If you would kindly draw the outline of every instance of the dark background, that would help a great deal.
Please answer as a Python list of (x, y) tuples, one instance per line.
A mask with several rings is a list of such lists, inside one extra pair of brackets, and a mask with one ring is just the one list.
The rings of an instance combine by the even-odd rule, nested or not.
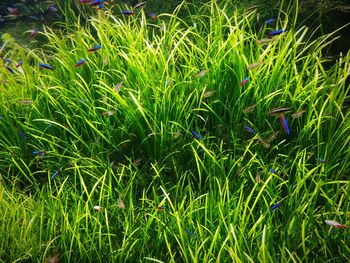
[[(62, 0), (58, 1), (42, 0), (0, 0), (0, 34), (8, 32), (21, 43), (22, 34), (17, 33), (17, 30), (30, 30), (34, 27), (39, 27), (43, 24), (47, 25), (51, 25), (55, 22), (63, 19), (59, 11), (56, 13), (49, 9), (50, 6), (55, 6), (70, 2), (74, 10), (78, 11), (81, 5), (78, 0)], [(330, 0), (300, 0), (298, 11), (298, 22), (300, 26), (305, 25), (311, 28), (310, 32), (317, 29), (315, 37), (332, 32), (345, 25), (350, 23), (350, 0), (340, 0), (336, 1)], [(231, 0), (238, 7), (247, 8), (253, 5), (257, 5), (259, 12), (265, 17), (276, 15), (280, 6), (279, 1), (273, 0), (255, 0), (237, 1)], [(181, 0), (150, 0), (144, 8), (147, 13), (155, 12), (158, 13), (172, 13), (176, 6), (182, 2)], [(330, 47), (328, 51), (330, 55), (349, 52), (350, 47), (350, 25), (337, 32), (336, 36), (341, 36), (341, 39), (336, 41)], [(110, 6), (121, 5), (123, 9), (130, 8), (140, 1), (136, 0), (111, 0), (105, 2)], [(16, 7), (21, 14), (17, 17), (8, 12), (7, 7)], [(195, 7), (211, 0), (188, 0)]]

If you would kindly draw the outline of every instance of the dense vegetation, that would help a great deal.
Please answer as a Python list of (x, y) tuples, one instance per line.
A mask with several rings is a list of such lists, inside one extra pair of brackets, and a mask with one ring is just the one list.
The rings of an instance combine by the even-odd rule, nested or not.
[[(227, 262), (346, 262), (350, 261), (349, 228), (331, 227), (324, 221), (333, 219), (345, 226), (349, 225), (350, 112), (346, 106), (349, 96), (350, 54), (343, 54), (330, 64), (323, 54), (334, 39), (333, 33), (312, 40), (308, 27), (296, 27), (298, 3), (287, 4), (283, 2), (275, 21), (264, 23), (269, 17), (258, 18), (254, 8), (242, 12), (226, 1), (212, 1), (199, 7), (183, 2), (172, 14), (158, 13), (153, 18), (142, 9), (136, 9), (134, 15), (123, 16), (119, 5), (97, 11), (88, 6), (80, 6), (82, 14), (92, 13), (84, 24), (68, 4), (61, 9), (65, 22), (57, 29), (43, 28), (38, 37), (45, 38), (46, 44), (33, 49), (25, 49), (8, 34), (3, 34), (0, 55), (5, 60), (0, 70), (0, 143), (1, 147), (0, 180), (0, 258), (3, 262), (22, 261), (41, 261), (57, 257), (60, 261), (103, 262), (206, 262), (210, 261)], [(271, 36), (277, 29), (285, 29), (279, 35)], [(109, 8), (119, 10), (112, 13)]]

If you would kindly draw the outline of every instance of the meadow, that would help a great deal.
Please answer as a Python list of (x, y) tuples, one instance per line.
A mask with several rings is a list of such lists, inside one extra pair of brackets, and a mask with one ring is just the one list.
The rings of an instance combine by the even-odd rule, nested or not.
[(282, 1), (280, 10), (271, 22), (269, 17), (259, 17), (255, 8), (241, 10), (226, 1), (212, 0), (206, 4), (196, 6), (184, 1), (171, 13), (148, 14), (142, 9), (134, 9), (135, 15), (122, 15), (125, 6), (107, 6), (99, 11), (81, 3), (79, 16), (69, 5), (60, 7), (65, 19), (55, 28), (46, 27), (36, 35), (47, 43), (31, 48), (24, 48), (8, 34), (2, 34), (0, 55), (4, 60), (0, 72), (0, 262), (142, 262), (350, 262), (350, 184), (350, 137), (349, 98), (350, 52), (334, 58), (325, 56), (336, 32), (315, 39), (308, 28), (297, 24), (298, 1)]

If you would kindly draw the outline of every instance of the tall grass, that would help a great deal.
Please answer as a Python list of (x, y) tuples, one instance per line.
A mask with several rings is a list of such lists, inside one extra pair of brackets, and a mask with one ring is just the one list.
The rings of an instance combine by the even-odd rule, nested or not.
[[(23, 73), (10, 74), (4, 66), (1, 73), (0, 140), (2, 151), (0, 195), (1, 223), (0, 259), (6, 263), (17, 260), (42, 261), (56, 254), (61, 261), (104, 262), (116, 261), (193, 262), (299, 262), (350, 261), (349, 229), (332, 229), (323, 221), (329, 219), (349, 224), (349, 112), (346, 107), (349, 91), (346, 81), (350, 72), (350, 54), (345, 54), (329, 69), (321, 53), (333, 40), (332, 34), (311, 41), (306, 27), (296, 27), (297, 2), (281, 10), (275, 27), (266, 26), (260, 27), (256, 24), (256, 11), (241, 12), (226, 2), (212, 1), (192, 12), (193, 8), (185, 1), (171, 14), (158, 14), (159, 20), (153, 20), (141, 10), (134, 16), (124, 17), (118, 12), (98, 12), (83, 26), (78, 17), (73, 27), (67, 19), (67, 27), (59, 31), (48, 28), (41, 34), (47, 38), (47, 44), (40, 49), (30, 50), (22, 58), (5, 46), (0, 52), (13, 60), (23, 59)], [(291, 135), (285, 134), (278, 117), (267, 115), (275, 107), (291, 107), (285, 115), (291, 129)], [(274, 28), (287, 30), (264, 47), (255, 42)], [(278, 131), (277, 137), (267, 149), (259, 142), (259, 138), (266, 138)], [(258, 68), (248, 71), (246, 66), (256, 61), (264, 61)], [(103, 47), (96, 52), (87, 54), (87, 50), (98, 43)], [(46, 63), (54, 67), (52, 71), (39, 68), (38, 63)], [(291, 113), (306, 109), (300, 118), (292, 118)], [(204, 139), (195, 141), (190, 130), (197, 132)], [(245, 108), (253, 104), (257, 106), (252, 112), (244, 113)], [(73, 67), (83, 57), (87, 62), (80, 67)], [(45, 150), (45, 156), (33, 155), (35, 150)], [(245, 130), (246, 124), (255, 129), (254, 135)], [(122, 81), (122, 88), (116, 93), (113, 87)], [(187, 20), (180, 19), (179, 13), (188, 12)], [(25, 99), (34, 100), (32, 105), (20, 104)], [(247, 77), (249, 81), (242, 88), (239, 83)], [(281, 204), (276, 210), (269, 211), (274, 204)], [(203, 76), (195, 76), (203, 70), (208, 70)], [(207, 97), (207, 91), (215, 91), (213, 96)], [(94, 210), (94, 206), (103, 207), (100, 212)], [(277, 170), (276, 174), (269, 171), (270, 167)], [(56, 170), (56, 177), (49, 179)]]

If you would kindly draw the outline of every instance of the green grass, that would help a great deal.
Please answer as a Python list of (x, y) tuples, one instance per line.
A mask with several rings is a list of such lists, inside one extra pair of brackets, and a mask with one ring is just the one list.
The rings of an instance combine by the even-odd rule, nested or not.
[[(62, 262), (326, 262), (345, 262), (350, 260), (349, 229), (331, 229), (323, 220), (335, 220), (349, 226), (350, 118), (348, 109), (350, 54), (343, 55), (330, 68), (322, 54), (334, 39), (333, 33), (311, 41), (307, 27), (296, 28), (297, 3), (282, 6), (275, 29), (282, 28), (288, 30), (266, 46), (259, 46), (256, 42), (273, 28), (257, 28), (255, 10), (242, 12), (233, 6), (214, 1), (194, 9), (185, 1), (171, 14), (158, 14), (159, 20), (153, 20), (141, 10), (131, 17), (100, 13), (93, 15), (84, 27), (77, 19), (73, 26), (69, 20), (62, 31), (46, 28), (41, 37), (47, 37), (47, 44), (39, 48), (24, 51), (12, 40), (3, 45), (0, 55), (15, 61), (23, 59), (23, 73), (11, 74), (5, 67), (1, 68), (0, 95), (1, 99), (0, 114), (1, 175), (0, 192), (0, 260), (4, 262), (23, 261), (42, 261), (56, 254)], [(285, 114), (291, 130), (291, 136), (285, 133), (278, 117), (267, 115), (275, 107), (290, 107), (291, 111)], [(278, 131), (277, 137), (266, 149), (259, 141), (259, 136), (266, 138)], [(265, 61), (258, 68), (247, 71), (246, 66), (256, 61)], [(85, 51), (98, 43), (103, 47), (93, 54)], [(290, 115), (303, 109), (307, 110), (302, 117), (294, 119)], [(52, 71), (39, 68), (41, 62), (55, 67)], [(251, 113), (242, 113), (245, 108), (253, 104), (257, 106)], [(190, 130), (196, 131), (204, 139), (195, 141)], [(24, 99), (34, 100), (32, 105), (22, 105), (17, 102)], [(74, 64), (84, 57), (87, 63), (75, 69)], [(46, 156), (32, 155), (35, 150), (46, 150)], [(123, 84), (118, 94), (114, 90), (115, 85), (123, 80)], [(216, 91), (209, 99), (204, 95), (207, 90)], [(209, 70), (203, 77), (195, 77), (201, 70)], [(240, 88), (240, 81), (249, 76), (247, 84)], [(256, 133), (247, 133), (245, 125), (251, 126)], [(178, 13), (189, 13), (185, 22)], [(94, 211), (94, 206), (104, 207), (101, 212)], [(119, 199), (125, 203), (126, 209), (120, 208)], [(278, 203), (280, 207), (273, 211), (269, 208)], [(57, 175), (52, 181), (51, 174), (57, 170)], [(114, 111), (111, 117), (103, 113)], [(165, 204), (166, 210), (156, 209)], [(277, 174), (268, 171), (276, 168)], [(328, 163), (319, 162), (323, 157)]]

